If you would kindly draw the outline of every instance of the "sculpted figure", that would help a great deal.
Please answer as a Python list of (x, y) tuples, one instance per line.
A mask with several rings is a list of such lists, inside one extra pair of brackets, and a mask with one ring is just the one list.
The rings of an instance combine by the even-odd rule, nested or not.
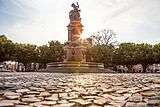
[(80, 13), (78, 1), (76, 6), (74, 3), (71, 5), (73, 8), (74, 9), (70, 11), (69, 16), (69, 17), (71, 21), (75, 21), (80, 20)]
[(77, 4), (76, 6), (74, 3), (71, 5), (74, 9), (75, 10), (79, 10), (79, 5), (77, 1), (76, 5)]

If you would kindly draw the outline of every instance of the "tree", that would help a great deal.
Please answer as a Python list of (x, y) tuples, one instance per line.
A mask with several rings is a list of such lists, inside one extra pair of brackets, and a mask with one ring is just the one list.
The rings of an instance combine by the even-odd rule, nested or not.
[(156, 61), (154, 61), (153, 52), (153, 46), (149, 44), (147, 44), (141, 43), (143, 44), (138, 44), (136, 45), (135, 58), (136, 63), (142, 64), (143, 68), (143, 72), (146, 72), (147, 65), (152, 64)]
[(156, 44), (153, 46), (153, 54), (154, 62), (156, 63), (160, 63), (160, 43)]
[(38, 58), (37, 47), (36, 45), (24, 44), (20, 44), (16, 43), (15, 46), (15, 52), (14, 57), (15, 55), (15, 61), (20, 62), (18, 63), (23, 63), (25, 66), (26, 68), (26, 65), (33, 62), (37, 62)]
[(115, 46), (117, 42), (115, 39), (115, 33), (111, 30), (104, 30), (106, 29), (103, 30), (93, 34), (90, 38), (91, 38), (93, 42), (93, 46), (87, 50), (87, 61), (92, 61), (100, 63), (104, 63), (105, 67), (113, 65), (112, 64), (112, 57)]
[(99, 31), (93, 34), (90, 38), (92, 38), (92, 39), (94, 43), (92, 44), (99, 45), (110, 45), (114, 46), (118, 43), (117, 42), (115, 39), (116, 35), (113, 30), (108, 30), (104, 29), (101, 31)]
[(37, 50), (38, 50), (38, 62), (41, 63), (42, 68), (45, 68), (47, 63), (49, 62), (50, 51), (49, 46), (45, 45), (41, 46), (39, 46)]
[(39, 58), (38, 62), (41, 63), (42, 63), (43, 68), (45, 68), (47, 63), (54, 62), (59, 62), (63, 61), (63, 54), (64, 56), (63, 49), (63, 44), (59, 43), (61, 42), (55, 41), (51, 41), (47, 43), (49, 44), (47, 45), (39, 46), (38, 49), (38, 56), (39, 56), (38, 60)]
[(135, 56), (134, 52), (136, 51), (136, 47), (134, 46), (137, 44), (131, 43), (123, 43), (119, 45), (118, 48), (117, 47), (114, 51), (113, 59), (113, 63), (116, 65), (125, 65), (130, 69), (132, 65), (136, 64), (135, 60)]
[(62, 44), (58, 41), (50, 41), (49, 44), (49, 48), (50, 52), (49, 50), (50, 53), (49, 62), (59, 62), (63, 61), (64, 52), (63, 51), (63, 44)]
[(8, 38), (4, 35), (0, 35), (0, 62), (11, 60), (13, 60), (14, 46), (13, 42), (11, 40), (7, 39)]
[(119, 45), (119, 46), (114, 52), (113, 62), (117, 65), (128, 65), (126, 66), (130, 69), (129, 70), (131, 70), (130, 68), (134, 65), (137, 64), (142, 64), (144, 71), (145, 72), (147, 65), (150, 64), (154, 63), (153, 54), (152, 45), (147, 44), (143, 44), (127, 43), (123, 43)]
[(112, 58), (114, 47), (102, 45), (97, 45), (95, 46), (94, 46), (87, 51), (87, 61), (91, 61), (99, 63), (104, 63), (105, 67), (111, 66), (112, 64)]

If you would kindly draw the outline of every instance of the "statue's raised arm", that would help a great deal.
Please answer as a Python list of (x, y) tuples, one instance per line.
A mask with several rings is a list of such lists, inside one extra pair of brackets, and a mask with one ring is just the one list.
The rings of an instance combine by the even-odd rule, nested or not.
[(77, 6), (79, 10), (79, 5), (77, 1)]

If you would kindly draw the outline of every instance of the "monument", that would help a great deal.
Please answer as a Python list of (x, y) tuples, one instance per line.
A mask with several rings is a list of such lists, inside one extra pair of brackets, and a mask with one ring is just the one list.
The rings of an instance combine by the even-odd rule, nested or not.
[(80, 11), (78, 3), (77, 4), (76, 6), (74, 3), (72, 4), (73, 10), (70, 11), (69, 16), (70, 22), (68, 26), (67, 25), (68, 29), (68, 40), (67, 44), (64, 48), (65, 58), (64, 57), (64, 62), (70, 61), (74, 61), (85, 62), (86, 60), (85, 56), (86, 48), (87, 47), (84, 47), (81, 39), (81, 35), (83, 30), (83, 25), (81, 24)]
[(68, 31), (68, 40), (65, 46), (64, 47), (64, 61), (62, 62), (58, 62), (48, 63), (47, 66), (46, 70), (52, 72), (99, 72), (103, 70), (104, 69), (104, 65), (101, 63), (90, 62), (86, 62), (86, 49), (90, 47), (92, 45), (88, 42), (85, 42), (88, 40), (82, 40), (81, 35), (82, 35), (83, 27), (82, 22), (81, 24), (80, 10), (78, 2), (76, 4), (74, 3), (71, 5), (73, 8), (74, 9), (69, 12), (69, 16), (70, 22), (68, 26), (67, 25)]

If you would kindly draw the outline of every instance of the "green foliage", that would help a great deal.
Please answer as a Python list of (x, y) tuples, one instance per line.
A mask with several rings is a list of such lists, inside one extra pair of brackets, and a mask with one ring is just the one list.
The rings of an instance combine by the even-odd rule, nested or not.
[(88, 49), (87, 54), (87, 61), (91, 61), (99, 63), (104, 63), (106, 67), (112, 64), (112, 57), (114, 48), (112, 46), (102, 45), (96, 45), (92, 47), (93, 48)]
[(64, 52), (63, 51), (63, 45), (58, 41), (53, 41), (49, 42), (50, 55), (49, 60), (51, 62), (57, 62), (60, 61), (58, 62), (63, 61)]
[(8, 60), (13, 60), (13, 56), (11, 55), (15, 52), (14, 51), (13, 48), (14, 50), (14, 45), (10, 39), (9, 41), (5, 35), (0, 35), (0, 62)]
[[(93, 62), (104, 63), (105, 67), (117, 65), (127, 65), (128, 67), (135, 64), (142, 64), (145, 69), (148, 64), (159, 63), (160, 63), (160, 43), (158, 44), (152, 45), (148, 44), (122, 43), (121, 44), (117, 46), (112, 42), (111, 41), (113, 36), (110, 35), (108, 39), (107, 38), (107, 31), (104, 31), (100, 33), (99, 38), (101, 35), (101, 39), (103, 37), (98, 43), (93, 45), (92, 47), (87, 49), (86, 56), (88, 62)], [(12, 60), (20, 62), (26, 64), (33, 62), (38, 62), (44, 64), (51, 62), (59, 62), (63, 61), (64, 52), (63, 51), (63, 47), (64, 45), (57, 41), (49, 41), (47, 45), (39, 46), (28, 44), (24, 44), (14, 43), (10, 40), (4, 35), (0, 35), (0, 62), (10, 60)], [(96, 39), (97, 34), (93, 37), (93, 35), (91, 39)], [(102, 39), (106, 39), (108, 40), (107, 41)], [(106, 35), (105, 36), (105, 37), (102, 36)], [(107, 42), (102, 42), (105, 41)]]
[(24, 44), (17, 44), (16, 42), (15, 47), (15, 51), (14, 58), (15, 56), (15, 61), (20, 62), (25, 64), (35, 62), (37, 62), (38, 58), (37, 47), (36, 45)]
[(64, 55), (63, 50), (63, 46), (60, 42), (56, 41), (51, 41), (50, 43), (49, 41), (49, 46), (45, 45), (38, 47), (39, 58), (39, 62), (45, 64), (51, 62), (59, 62), (63, 60), (63, 53)]
[(116, 34), (111, 30), (107, 30), (105, 29), (103, 30), (95, 33), (90, 37), (92, 40), (94, 45), (89, 49), (87, 51), (87, 61), (91, 61), (100, 63), (104, 63), (105, 67), (112, 65), (112, 63), (113, 53), (115, 48), (114, 46), (116, 45), (117, 41), (114, 39)]
[(38, 62), (44, 64), (51, 62), (63, 61), (63, 44), (57, 41), (50, 41), (47, 45), (39, 46), (39, 47), (35, 45), (28, 44), (24, 44), (14, 43), (10, 40), (7, 39), (6, 36), (2, 35), (0, 37), (0, 62), (9, 60), (13, 60), (24, 64), (26, 65), (26, 64), (34, 62)]
[(38, 61), (39, 63), (43, 63), (46, 64), (46, 63), (50, 61), (48, 61), (49, 59), (48, 60), (49, 54), (49, 47), (46, 45), (42, 45), (44, 46), (39, 46), (37, 50), (38, 50)]
[(156, 60), (153, 62), (157, 63), (160, 63), (160, 43), (159, 43), (153, 46), (153, 58)]
[(153, 56), (153, 46), (148, 44), (143, 44), (127, 43), (123, 43), (119, 45), (119, 47), (115, 49), (113, 57), (113, 63), (116, 65), (127, 65), (127, 67), (131, 67), (129, 66), (137, 64), (142, 64), (144, 68), (145, 71), (145, 67), (146, 68), (148, 64), (152, 64), (156, 61), (155, 60)]
[(135, 46), (136, 47), (134, 43), (123, 43), (119, 45), (119, 47), (115, 49), (114, 53), (113, 57), (114, 55), (113, 60), (113, 62), (118, 65), (122, 65), (133, 64), (131, 65), (135, 64), (135, 58), (134, 54), (136, 53), (134, 53), (136, 50)]
[(144, 66), (144, 70), (148, 64), (159, 63), (160, 61), (160, 44), (155, 44), (157, 45), (153, 46), (149, 44), (144, 44), (126, 43), (121, 43), (120, 45), (116, 45), (116, 40), (114, 40), (115, 36), (115, 33), (111, 30), (103, 30), (101, 31), (96, 33), (91, 36), (91, 37), (94, 42), (94, 46), (87, 51), (87, 60), (90, 61), (98, 62), (106, 64), (105, 65), (105, 66), (124, 65), (129, 66), (137, 64), (141, 64)]

